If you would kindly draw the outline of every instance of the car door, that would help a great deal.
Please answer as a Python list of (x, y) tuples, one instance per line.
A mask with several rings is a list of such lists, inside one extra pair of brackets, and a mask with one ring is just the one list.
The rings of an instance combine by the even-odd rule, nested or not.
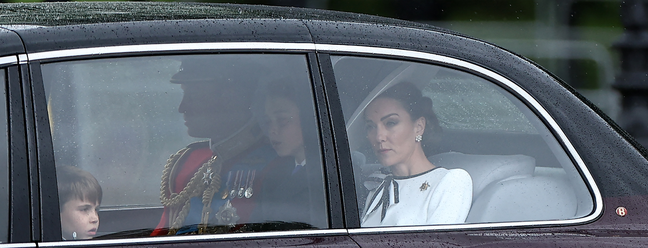
[(29, 111), (25, 110), (25, 105), (30, 103), (23, 101), (23, 91), (28, 89), (28, 69), (27, 65), (18, 61), (24, 61), (24, 57), (17, 56), (25, 51), (19, 36), (12, 32), (5, 30), (0, 30), (0, 40), (2, 40), (0, 59), (0, 79), (2, 83), (3, 98), (0, 102), (0, 110), (2, 118), (0, 141), (0, 178), (0, 212), (2, 216), (0, 220), (0, 247), (36, 247), (31, 238), (33, 214), (29, 206), (31, 201), (39, 196), (30, 194), (30, 176), (36, 176), (34, 168), (28, 166), (29, 159), (27, 155), (28, 148), (26, 139), (28, 130), (25, 121), (25, 116)]
[[(112, 245), (199, 246), (227, 245), (236, 246), (356, 246), (344, 228), (335, 154), (328, 152), (334, 149), (324, 93), (318, 89), (323, 88), (314, 53), (306, 49), (294, 49), (303, 45), (274, 43), (271, 50), (261, 44), (224, 44), (202, 44), (205, 53), (190, 53), (180, 50), (173, 53), (163, 45), (138, 50), (133, 47), (112, 47), (109, 52), (97, 57), (93, 49), (76, 49), (73, 58), (65, 57), (66, 51), (31, 54), (31, 63), (34, 88), (43, 90), (34, 94), (36, 114), (44, 117), (36, 119), (37, 132), (48, 136), (38, 140), (40, 154), (51, 154), (49, 163), (40, 164), (42, 173), (50, 173), (40, 181), (42, 190), (58, 188), (58, 197), (43, 198), (41, 211), (49, 214), (43, 216), (43, 236), (52, 237), (41, 242), (39, 246), (108, 246)], [(238, 146), (247, 140), (230, 140), (228, 136), (236, 137), (250, 126), (259, 127), (251, 132), (262, 141), (253, 158), (246, 157), (246, 169), (223, 162), (220, 174), (209, 171), (194, 175), (199, 184), (217, 182), (221, 184), (212, 204), (221, 200), (238, 208), (237, 218), (248, 221), (235, 225), (218, 225), (204, 235), (190, 235), (189, 225), (173, 230), (170, 223), (162, 221), (166, 205), (160, 203), (178, 159), (189, 149), (199, 146), (205, 152), (212, 147), (223, 147), (216, 137), (210, 135), (220, 124), (243, 118), (248, 120), (231, 135), (220, 136), (228, 148)], [(66, 213), (70, 199), (100, 203), (97, 226), (77, 227), (66, 225)], [(63, 175), (63, 171), (71, 171), (99, 184), (88, 191), (72, 187), (72, 193), (67, 192), (69, 177)], [(297, 115), (286, 115), (284, 105), (270, 105), (271, 97), (294, 96), (293, 107), (298, 106)], [(263, 213), (235, 202), (264, 196)], [(308, 199), (310, 208), (293, 212), (287, 203), (294, 199)], [(286, 168), (303, 166), (301, 177), (290, 178), (277, 176)], [(297, 119), (301, 125), (299, 144), (293, 145), (295, 130), (283, 130)], [(225, 82), (217, 87), (195, 85), (200, 81)], [(151, 235), (157, 229), (186, 235)], [(301, 160), (292, 152), (302, 149)], [(243, 109), (233, 107), (239, 103), (248, 104)], [(241, 157), (243, 153), (224, 155), (219, 156)], [(304, 192), (302, 196), (291, 195), (293, 191)], [(91, 215), (95, 209), (82, 209)], [(277, 135), (282, 130), (292, 135)], [(92, 235), (92, 240), (79, 240)], [(187, 222), (193, 210), (188, 210)], [(311, 214), (300, 218), (302, 212)]]
[[(601, 215), (603, 208), (601, 193), (579, 154), (553, 119), (534, 98), (509, 80), (482, 67), (456, 59), (416, 52), (399, 58), (400, 51), (393, 49), (341, 46), (330, 45), (331, 54), (321, 54), (321, 61), (330, 61), (328, 82), (335, 82), (340, 101), (338, 117), (343, 116), (348, 145), (348, 157), (351, 161), (353, 173), (341, 174), (354, 176), (341, 181), (351, 184), (346, 190), (355, 187), (356, 194), (349, 199), (357, 200), (357, 206), (347, 206), (351, 221), (349, 233), (360, 246), (409, 246), (484, 245), (488, 246), (519, 245), (530, 240), (537, 242), (582, 242), (593, 236), (574, 233), (570, 226), (590, 223)], [(384, 164), (366, 126), (369, 119), (368, 108), (375, 112), (374, 102), (395, 95), (389, 90), (403, 84), (415, 85), (433, 108), (435, 121), (426, 117), (428, 125), (438, 123), (440, 131), (424, 129), (435, 134), (421, 141), (412, 139), (411, 143), (422, 142), (428, 160), (437, 167), (468, 172), (472, 180), (472, 195), (468, 213), (460, 214), (461, 205), (452, 206), (445, 214), (461, 215), (461, 222), (437, 222), (426, 215), (442, 208), (444, 202), (427, 205), (406, 205), (411, 195), (418, 195), (436, 189), (432, 181), (407, 188), (409, 178), (403, 178), (396, 184), (384, 180), (392, 176), (389, 164)], [(398, 217), (396, 223), (390, 222), (390, 211), (422, 213), (407, 223), (408, 217)], [(369, 220), (386, 208), (385, 221), (380, 226)], [(394, 151), (401, 147), (395, 143), (388, 143)], [(405, 109), (419, 100), (411, 100), (409, 105), (401, 102)], [(394, 210), (401, 206), (411, 207), (409, 210)], [(545, 226), (566, 228), (537, 228)], [(378, 201), (387, 195), (387, 201)], [(380, 204), (389, 205), (381, 210)], [(383, 193), (391, 187), (389, 195)], [(435, 191), (431, 195), (444, 193)]]

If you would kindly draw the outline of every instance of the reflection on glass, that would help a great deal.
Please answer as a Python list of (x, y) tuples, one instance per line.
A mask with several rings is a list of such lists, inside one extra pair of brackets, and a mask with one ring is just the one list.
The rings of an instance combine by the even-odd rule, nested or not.
[[(472, 179), (472, 205), (465, 220), (466, 223), (557, 220), (578, 218), (589, 214), (593, 208), (593, 201), (579, 172), (561, 146), (541, 120), (519, 99), (498, 85), (477, 76), (453, 69), (432, 65), (394, 60), (345, 56), (332, 57), (340, 97), (346, 122), (354, 169), (358, 202), (361, 214), (372, 213), (377, 206), (388, 206), (384, 212), (399, 209), (403, 212), (420, 208), (414, 204), (403, 206), (405, 202), (394, 203), (396, 193), (392, 189), (387, 197), (391, 204), (375, 204), (374, 195), (379, 199), (384, 196), (369, 193), (380, 191), (385, 179), (397, 178), (399, 171), (386, 163), (381, 149), (375, 150), (376, 141), (372, 139), (374, 125), (367, 125), (368, 111), (385, 111), (388, 107), (375, 105), (382, 99), (381, 95), (405, 83), (412, 83), (434, 102), (433, 107), (443, 131), (436, 136), (442, 141), (424, 153), (430, 163), (437, 167), (466, 170)], [(409, 225), (418, 223), (393, 221), (372, 223), (374, 225)], [(376, 119), (369, 122), (375, 124), (382, 120)]]
[(159, 183), (161, 175), (161, 167), (171, 153), (190, 142), (194, 141), (183, 132), (182, 117), (176, 113), (181, 97), (180, 86), (169, 83), (169, 79), (178, 69), (180, 62), (171, 58), (157, 57), (152, 58), (113, 59), (47, 64), (43, 65), (43, 75), (48, 101), (48, 106), (55, 156), (57, 165), (75, 165), (93, 174), (105, 189), (103, 205), (108, 210), (111, 206), (128, 205), (143, 205), (150, 206), (159, 205)]
[[(307, 147), (306, 140), (316, 140), (316, 136), (306, 124), (312, 124), (312, 100), (308, 94), (304, 94), (307, 90), (305, 82), (294, 82), (288, 78), (282, 78), (269, 84), (265, 95), (263, 119), (262, 125), (269, 138), (270, 143), (279, 157), (273, 160), (265, 170), (266, 178), (263, 182), (257, 214), (261, 222), (283, 221), (296, 224), (307, 223), (320, 228), (327, 227), (326, 220), (318, 217), (325, 216), (325, 205), (324, 198), (311, 196), (324, 196), (324, 189), (321, 185), (322, 173), (320, 166), (312, 165), (310, 161), (317, 154), (306, 154)], [(309, 148), (314, 148), (312, 142)]]
[(95, 177), (91, 174), (74, 166), (64, 166), (56, 167), (57, 174), (57, 178), (62, 236), (64, 240), (80, 240), (93, 238), (97, 233), (99, 226), (99, 217), (98, 213), (102, 198), (102, 189)]
[[(102, 222), (97, 234), (102, 238), (129, 237), (322, 228), (328, 227), (325, 201), (322, 162), (306, 57), (302, 55), (224, 54), (220, 55), (170, 56), (108, 59), (47, 64), (43, 67), (57, 165), (74, 164), (92, 173), (104, 188), (101, 216)], [(291, 112), (293, 129), (276, 136), (277, 125), (286, 125), (286, 116), (268, 118), (266, 108), (283, 109), (287, 104), (277, 105), (272, 99), (273, 82), (279, 82), (299, 99), (291, 103), (299, 108), (299, 113)], [(289, 157), (294, 161), (306, 162), (300, 179), (308, 179), (308, 184), (272, 189), (292, 174), (283, 172), (286, 164), (280, 163)], [(272, 210), (286, 205), (290, 195), (307, 197), (309, 201), (292, 202), (291, 206), (305, 215), (286, 215)], [(301, 127), (301, 140), (298, 131)]]
[(368, 142), (381, 165), (390, 171), (378, 187), (372, 190), (365, 205), (362, 221), (362, 227), (381, 226), (439, 224), (449, 224), (462, 223), (466, 220), (472, 199), (472, 182), (468, 173), (460, 168), (450, 170), (436, 166), (429, 161), (426, 155), (441, 133), (441, 128), (432, 107), (432, 101), (422, 95), (421, 91), (413, 84), (405, 82), (395, 85), (384, 91), (369, 103), (363, 114)]

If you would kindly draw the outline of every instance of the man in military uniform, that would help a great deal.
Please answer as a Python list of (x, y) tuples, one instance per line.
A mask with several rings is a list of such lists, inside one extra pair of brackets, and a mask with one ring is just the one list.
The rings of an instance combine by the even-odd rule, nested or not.
[(181, 84), (183, 91), (183, 98), (178, 110), (182, 113), (190, 136), (210, 140), (191, 144), (170, 157), (164, 169), (161, 184), (161, 200), (164, 207), (164, 212), (158, 225), (150, 236), (195, 233), (223, 232), (228, 230), (217, 230), (213, 227), (227, 228), (239, 223), (246, 223), (255, 205), (255, 182), (259, 181), (260, 172), (267, 163), (275, 158), (276, 154), (267, 143), (250, 109), (253, 96), (263, 69), (244, 55), (214, 55), (191, 57), (183, 60), (180, 71), (172, 77), (171, 83)]

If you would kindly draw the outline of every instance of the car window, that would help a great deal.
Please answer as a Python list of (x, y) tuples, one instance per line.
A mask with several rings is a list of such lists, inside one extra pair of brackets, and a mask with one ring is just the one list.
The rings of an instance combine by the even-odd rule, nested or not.
[[(320, 144), (306, 55), (258, 54), (221, 54), (215, 55), (158, 56), (102, 59), (51, 63), (42, 65), (55, 155), (60, 199), (62, 235), (66, 239), (106, 238), (308, 229), (328, 227)], [(86, 218), (84, 223), (74, 223), (74, 215)]]
[(573, 219), (587, 215), (593, 211), (593, 202), (586, 185), (572, 161), (545, 125), (526, 104), (497, 84), (475, 75), (443, 66), (395, 60), (349, 56), (333, 56), (332, 61), (344, 115), (346, 120), (349, 143), (351, 149), (361, 223), (363, 227), (555, 220)]
[[(8, 241), (9, 209), (9, 170), (8, 166), (9, 162), (8, 157), (8, 142), (6, 105), (6, 93), (3, 86), (3, 93), (4, 99), (0, 101), (0, 116), (2, 116), (2, 132), (0, 132), (0, 212), (3, 216), (0, 216), (0, 243), (4, 243)], [(6, 86), (6, 70), (2, 69), (0, 72), (0, 81)]]

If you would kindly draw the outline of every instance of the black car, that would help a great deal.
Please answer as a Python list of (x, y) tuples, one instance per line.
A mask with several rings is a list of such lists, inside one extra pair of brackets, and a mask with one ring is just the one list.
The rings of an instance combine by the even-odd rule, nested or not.
[(543, 68), (500, 47), (444, 29), (416, 23), (359, 14), (297, 8), (197, 3), (85, 3), (0, 4), (0, 76), (5, 85), (1, 110), (5, 112), (0, 171), (0, 247), (117, 246), (169, 247), (202, 246), (487, 246), (647, 246), (648, 152), (587, 100)]

